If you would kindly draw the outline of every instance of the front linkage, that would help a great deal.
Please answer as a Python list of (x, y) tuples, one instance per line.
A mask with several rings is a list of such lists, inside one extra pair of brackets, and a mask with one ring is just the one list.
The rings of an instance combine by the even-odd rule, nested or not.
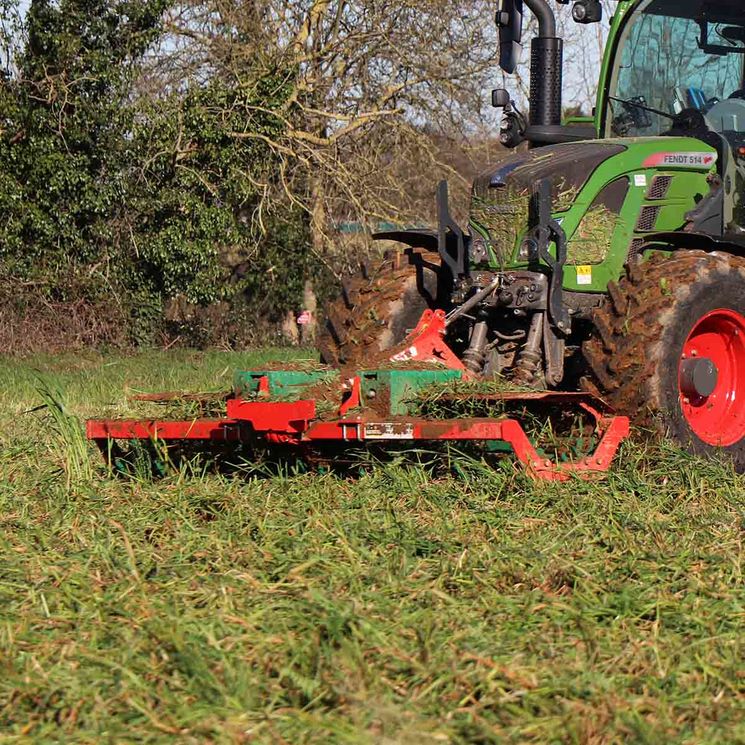
[[(564, 297), (564, 269), (567, 258), (567, 237), (559, 222), (553, 216), (550, 179), (542, 179), (535, 184), (530, 202), (530, 222), (532, 226), (523, 243), (528, 270), (491, 271), (471, 269), (472, 259), (482, 261), (484, 256), (470, 256), (476, 249), (452, 216), (449, 209), (447, 182), (440, 182), (437, 192), (438, 231), (416, 230), (377, 233), (374, 239), (400, 242), (413, 247), (436, 248), (442, 265), (436, 297), (449, 297), (451, 308), (446, 317), (447, 331), (452, 338), (456, 322), (466, 322), (462, 335), (469, 339), (459, 352), (465, 369), (476, 375), (507, 374), (513, 381), (523, 386), (557, 387), (564, 379), (565, 341), (572, 333), (572, 319)], [(516, 318), (525, 319), (525, 331), (519, 331), (523, 344), (510, 363), (496, 367), (488, 365), (488, 358), (496, 343), (507, 338), (500, 334), (493, 317), (496, 310), (514, 313)]]

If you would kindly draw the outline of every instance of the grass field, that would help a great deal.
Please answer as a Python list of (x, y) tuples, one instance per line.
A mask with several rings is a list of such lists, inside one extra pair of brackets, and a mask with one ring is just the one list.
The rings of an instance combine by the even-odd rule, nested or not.
[(128, 390), (228, 389), (232, 370), (289, 354), (278, 350), (248, 355), (177, 353), (105, 358), (96, 354), (0, 363), (0, 742), (367, 743), (744, 743), (745, 701), (743, 554), (745, 481), (724, 464), (691, 459), (668, 447), (627, 444), (613, 474), (602, 484), (535, 485), (513, 468), (490, 469), (474, 458), (453, 458), (445, 474), (393, 461), (354, 479), (289, 472), (266, 478), (239, 478), (185, 469), (162, 480), (109, 478), (93, 452), (78, 454), (41, 404), (37, 371), (62, 390), (70, 412), (79, 417), (122, 412)]

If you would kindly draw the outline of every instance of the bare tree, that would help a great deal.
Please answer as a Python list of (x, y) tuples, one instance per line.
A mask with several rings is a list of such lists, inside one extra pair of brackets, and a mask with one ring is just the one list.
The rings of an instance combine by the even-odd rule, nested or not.
[[(341, 220), (372, 222), (386, 220), (413, 222), (432, 218), (422, 203), (422, 190), (432, 196), (439, 176), (448, 175), (459, 182), (459, 173), (441, 157), (443, 141), (462, 148), (483, 125), (496, 52), (492, 4), (486, 0), (431, 0), (427, 3), (402, 0), (208, 0), (184, 3), (173, 9), (168, 19), (169, 37), (160, 47), (146, 87), (149, 93), (199, 85), (216, 75), (238, 86), (253, 86), (262, 70), (281, 71), (288, 91), (282, 106), (273, 113), (283, 121), (283, 136), (268, 142), (281, 161), (279, 171), (262, 186), (266, 199), (255, 208), (254, 219), (261, 222), (262, 212), (278, 193), (306, 209), (312, 220), (315, 251), (325, 253), (330, 226)], [(238, 139), (266, 137), (248, 127), (232, 134)], [(455, 187), (466, 188), (464, 179)]]
[[(250, 218), (260, 228), (266, 211), (278, 198), (300, 205), (312, 219), (313, 249), (322, 260), (328, 258), (333, 227), (342, 221), (374, 226), (377, 222), (420, 223), (433, 221), (433, 194), (439, 178), (449, 178), (455, 205), (466, 206), (470, 177), (495, 149), (497, 116), (487, 107), (490, 89), (499, 83), (496, 34), (493, 21), (494, 3), (487, 0), (316, 0), (184, 0), (169, 11), (167, 26), (169, 33), (153, 53), (153, 63), (141, 89), (149, 96), (197, 87), (217, 77), (239, 88), (257, 86), (264, 72), (280, 73), (286, 91), (282, 105), (272, 111), (283, 122), (282, 137), (269, 137), (252, 127), (252, 107), (245, 111), (245, 127), (230, 133), (238, 140), (261, 138), (278, 157), (279, 167), (258, 185), (264, 198), (252, 207)], [(577, 26), (561, 7), (558, 14), (560, 33), (566, 38), (565, 106), (591, 113), (608, 22), (594, 26)], [(505, 82), (522, 101), (527, 97), (527, 54), (514, 79)], [(535, 21), (531, 18), (524, 34), (527, 41), (535, 34)]]

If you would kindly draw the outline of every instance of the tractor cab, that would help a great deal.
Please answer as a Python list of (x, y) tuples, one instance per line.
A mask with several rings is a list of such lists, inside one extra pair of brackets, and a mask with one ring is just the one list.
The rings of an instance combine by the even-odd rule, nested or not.
[(671, 122), (685, 112), (696, 112), (702, 115), (708, 128), (727, 137), (735, 148), (742, 147), (745, 136), (745, 13), (718, 4), (710, 7), (699, 3), (683, 3), (670, 0), (653, 0), (640, 4), (627, 15), (624, 23), (620, 24), (610, 56), (609, 79), (606, 83), (607, 96), (599, 128), (604, 137), (630, 137), (663, 135), (671, 131)]
[[(699, 28), (692, 19), (666, 17), (644, 12), (621, 41), (621, 57), (611, 80), (605, 124), (608, 136), (639, 136), (662, 135), (669, 131), (671, 120), (686, 110), (701, 112), (712, 131), (742, 137), (745, 127), (745, 90), (743, 84), (743, 56), (739, 47), (728, 53), (713, 54), (702, 49), (697, 42)], [(673, 55), (673, 47), (685, 49), (683, 54)], [(745, 27), (726, 27), (736, 29), (745, 36)], [(664, 66), (659, 63), (661, 59), (669, 60)]]
[[(699, 112), (711, 130), (728, 136), (737, 144), (745, 131), (745, 12), (741, 3), (734, 0), (620, 0), (613, 17), (598, 86), (597, 103), (593, 118), (593, 135), (584, 126), (561, 127), (563, 77), (571, 74), (563, 66), (563, 40), (558, 37), (554, 15), (546, 0), (524, 0), (539, 21), (539, 33), (531, 44), (529, 113), (523, 116), (506, 89), (493, 91), (493, 105), (504, 110), (500, 139), (509, 148), (526, 140), (533, 146), (581, 140), (594, 136), (603, 138), (657, 136), (669, 133), (673, 121), (684, 112)], [(523, 0), (499, 0), (496, 20), (500, 38), (500, 65), (507, 74), (514, 73), (522, 50)], [(600, 22), (603, 14), (599, 0), (576, 0), (571, 16), (580, 24)], [(554, 55), (545, 54), (546, 48), (554, 51)], [(557, 0), (563, 5), (570, 0)]]
[[(566, 291), (604, 292), (609, 282), (623, 271), (623, 266), (655, 240), (678, 241), (674, 234), (687, 233), (689, 244), (725, 239), (745, 247), (745, 11), (740, 2), (711, 0), (620, 0), (611, 21), (593, 117), (581, 126), (565, 124), (556, 114), (562, 111), (561, 78), (571, 73), (564, 70), (562, 41), (547, 0), (524, 0), (538, 20), (538, 36), (532, 42), (529, 111), (524, 115), (506, 90), (493, 91), (493, 103), (504, 110), (499, 137), (509, 150), (527, 141), (532, 154), (509, 154), (475, 182), (471, 209), (472, 258), (504, 269), (521, 268), (530, 263), (532, 231), (540, 222), (533, 192), (541, 181), (551, 194), (551, 205), (544, 204), (544, 228), (549, 210), (556, 223), (545, 249), (531, 255), (554, 253), (566, 244), (562, 281)], [(500, 31), (500, 64), (506, 73), (515, 69), (522, 45), (523, 0), (501, 0), (496, 20)], [(598, 0), (576, 0), (571, 14), (578, 23), (592, 23), (602, 19)], [(557, 52), (553, 59), (543, 53), (552, 44)], [(707, 237), (691, 241), (690, 234)]]
[(605, 84), (598, 97), (603, 102), (598, 113), (598, 130), (603, 137), (651, 137), (663, 135), (690, 136), (713, 146), (718, 152), (718, 171), (724, 185), (722, 229), (713, 230), (741, 241), (745, 218), (742, 196), (745, 191), (745, 10), (726, 3), (683, 3), (672, 0), (646, 0), (630, 10), (616, 25), (615, 36), (609, 49)]

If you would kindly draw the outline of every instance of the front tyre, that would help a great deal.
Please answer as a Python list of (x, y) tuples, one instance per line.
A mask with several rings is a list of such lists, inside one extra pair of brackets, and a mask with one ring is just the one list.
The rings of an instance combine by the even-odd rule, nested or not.
[(358, 273), (344, 281), (342, 295), (325, 307), (325, 319), (318, 335), (317, 344), (322, 362), (333, 366), (364, 365), (377, 358), (382, 352), (397, 346), (416, 325), (426, 310), (447, 307), (447, 284), (439, 280), (442, 271), (438, 254), (420, 248), (415, 248), (400, 252), (389, 252), (381, 263), (373, 269), (363, 265)]
[(725, 254), (709, 254), (698, 251), (679, 251), (669, 255), (658, 255), (627, 268), (627, 275), (617, 283), (610, 283), (608, 301), (595, 313), (595, 332), (583, 349), (590, 373), (585, 386), (603, 396), (618, 412), (629, 415), (638, 426), (653, 425), (692, 453), (707, 454), (725, 450), (733, 459), (738, 470), (745, 470), (745, 260)]

